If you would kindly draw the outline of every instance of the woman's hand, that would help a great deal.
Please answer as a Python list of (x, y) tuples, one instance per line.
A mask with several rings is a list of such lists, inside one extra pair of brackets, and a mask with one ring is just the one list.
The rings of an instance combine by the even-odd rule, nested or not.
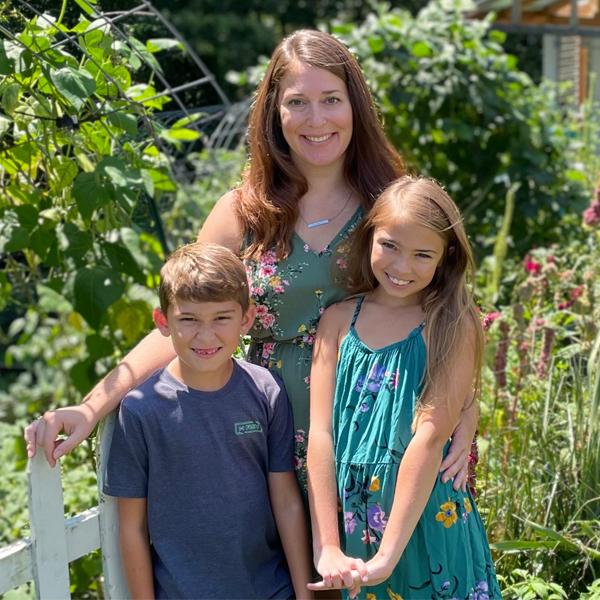
[(461, 413), (456, 427), (452, 435), (452, 441), (447, 455), (441, 464), (439, 472), (443, 472), (442, 479), (444, 483), (453, 478), (453, 488), (456, 490), (461, 489), (466, 493), (468, 468), (468, 459), (473, 439), (478, 425), (479, 415), (479, 410), (478, 405), (473, 399), (473, 393), (471, 393), (464, 403), (469, 407)]
[[(55, 411), (46, 412), (41, 418), (33, 422), (25, 428), (24, 435), (27, 446), (27, 456), (32, 459), (36, 453), (36, 446), (40, 446), (43, 450), (47, 460), (51, 467), (55, 466), (57, 460), (72, 450), (91, 434), (98, 420), (92, 408), (84, 403), (73, 407), (62, 408)], [(58, 435), (63, 431), (67, 434), (67, 439), (57, 440)]]
[(320, 582), (307, 584), (309, 590), (339, 589), (346, 588), (353, 589), (355, 585), (355, 578), (360, 582), (366, 582), (370, 577), (364, 562), (362, 560), (349, 557), (344, 554), (339, 547), (333, 546), (325, 546), (320, 552), (315, 553), (314, 560), (317, 571), (324, 579)]

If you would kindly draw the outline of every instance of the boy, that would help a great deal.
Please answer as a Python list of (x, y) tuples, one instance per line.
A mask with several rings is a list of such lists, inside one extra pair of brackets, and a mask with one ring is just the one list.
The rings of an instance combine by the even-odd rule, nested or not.
[(244, 265), (231, 251), (214, 244), (193, 243), (176, 251), (161, 269), (160, 306), (153, 314), (160, 333), (171, 338), (177, 357), (123, 400), (111, 447), (104, 492), (118, 497), (121, 551), (127, 582), (133, 599), (164, 598), (204, 599), (269, 598), (311, 597), (306, 587), (311, 574), (303, 506), (294, 473), (292, 415), (283, 384), (264, 368), (231, 358), (242, 336), (251, 328), (254, 318)]

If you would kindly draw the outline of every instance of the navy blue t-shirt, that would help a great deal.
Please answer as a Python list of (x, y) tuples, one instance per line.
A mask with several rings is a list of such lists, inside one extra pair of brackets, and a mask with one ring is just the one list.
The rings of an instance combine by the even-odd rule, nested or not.
[(294, 592), (269, 500), (268, 473), (294, 471), (292, 413), (282, 382), (265, 369), (249, 363), (235, 360), (232, 376), (223, 388), (214, 392), (202, 392), (187, 387), (165, 370), (160, 371), (127, 395), (121, 404), (110, 452), (104, 488), (106, 495), (147, 499), (156, 598), (211, 599), (289, 598)]

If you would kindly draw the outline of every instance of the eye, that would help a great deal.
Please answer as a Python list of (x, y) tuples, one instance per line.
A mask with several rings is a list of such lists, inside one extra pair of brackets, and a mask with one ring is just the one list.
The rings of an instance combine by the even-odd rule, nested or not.
[(216, 318), (217, 321), (221, 321), (230, 320), (230, 317), (228, 316), (220, 316)]
[(416, 256), (420, 258), (423, 258), (428, 259), (433, 258), (429, 255), (424, 253), (417, 253)]
[(392, 243), (383, 241), (385, 242), (381, 242), (380, 245), (385, 248), (391, 249), (395, 249), (395, 247)]
[(288, 103), (289, 106), (295, 107), (299, 107), (303, 105), (303, 101), (299, 99), (291, 99)]
[(342, 100), (336, 97), (327, 97), (325, 101), (326, 104), (334, 105), (339, 103)]
[(179, 319), (182, 322), (195, 322), (196, 320), (195, 318), (191, 317), (183, 317)]

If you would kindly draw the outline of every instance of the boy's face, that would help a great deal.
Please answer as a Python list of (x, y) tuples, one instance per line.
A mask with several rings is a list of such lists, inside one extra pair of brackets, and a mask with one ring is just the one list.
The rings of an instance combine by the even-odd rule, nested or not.
[(154, 318), (156, 325), (163, 335), (172, 339), (173, 346), (178, 356), (179, 365), (173, 375), (181, 377), (186, 385), (193, 388), (208, 391), (220, 389), (228, 382), (232, 369), (231, 356), (238, 346), (240, 335), (245, 335), (249, 330), (254, 320), (254, 308), (252, 304), (244, 315), (241, 305), (234, 300), (218, 302), (195, 302), (176, 298), (170, 303), (166, 317), (160, 309), (154, 310)]

